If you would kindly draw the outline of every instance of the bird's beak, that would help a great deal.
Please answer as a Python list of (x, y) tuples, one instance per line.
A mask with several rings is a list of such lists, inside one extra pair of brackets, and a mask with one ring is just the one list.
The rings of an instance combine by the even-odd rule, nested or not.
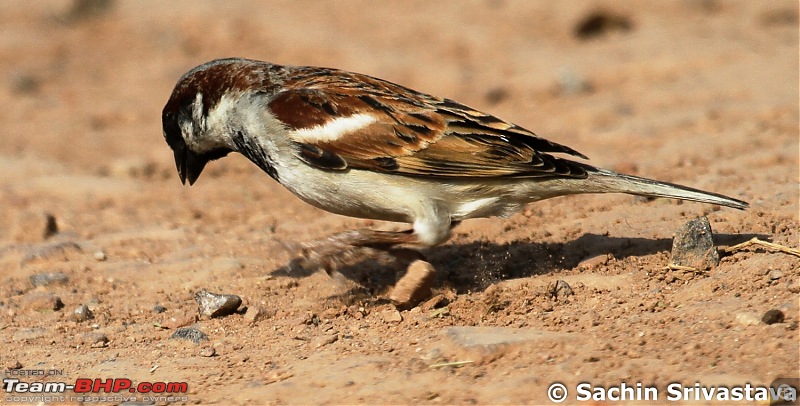
[(176, 148), (174, 151), (174, 156), (176, 165), (181, 182), (185, 185), (187, 180), (192, 186), (198, 178), (207, 163), (207, 160), (184, 147), (182, 148)]

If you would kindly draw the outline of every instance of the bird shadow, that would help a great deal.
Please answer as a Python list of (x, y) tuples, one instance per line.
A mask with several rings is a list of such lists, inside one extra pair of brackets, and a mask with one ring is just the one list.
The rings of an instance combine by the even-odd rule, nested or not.
[[(460, 294), (481, 291), (499, 281), (547, 274), (555, 271), (575, 268), (582, 260), (609, 254), (618, 260), (630, 257), (640, 257), (670, 251), (672, 247), (672, 238), (661, 238), (657, 239), (614, 237), (588, 233), (566, 243), (545, 243), (521, 241), (500, 244), (486, 241), (450, 244), (419, 251), (437, 270), (437, 280), (434, 286), (450, 288)], [(341, 294), (359, 297), (374, 296), (384, 292), (402, 276), (413, 259), (405, 256), (399, 258), (382, 251), (367, 251), (362, 258), (338, 268), (334, 271), (358, 286)], [(295, 259), (288, 265), (273, 272), (295, 278), (307, 277), (319, 271), (319, 267), (309, 266), (300, 259)], [(765, 239), (769, 237), (761, 234), (714, 234), (714, 241), (716, 246), (729, 246), (750, 240), (754, 237)]]

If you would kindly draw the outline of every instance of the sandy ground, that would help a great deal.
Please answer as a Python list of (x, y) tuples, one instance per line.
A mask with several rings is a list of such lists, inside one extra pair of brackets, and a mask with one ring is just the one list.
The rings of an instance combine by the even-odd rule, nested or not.
[[(797, 1), (519, 2), (498, 0), (465, 2), (275, 1), (271, 2), (129, 1), (83, 10), (66, 1), (6, 1), (0, 2), (0, 230), (0, 367), (6, 376), (26, 382), (74, 382), (79, 378), (126, 378), (136, 382), (186, 382), (189, 390), (168, 403), (304, 404), (311, 403), (544, 404), (550, 383), (563, 382), (569, 391), (567, 403), (578, 403), (576, 384), (654, 386), (664, 402), (669, 383), (709, 386), (766, 385), (778, 378), (798, 378), (800, 257), (750, 247), (722, 257), (720, 265), (706, 272), (668, 271), (673, 231), (697, 216), (708, 215), (718, 246), (725, 247), (757, 237), (796, 249), (800, 243), (798, 216), (798, 7)], [(285, 247), (356, 227), (402, 227), (327, 214), (304, 204), (240, 156), (212, 163), (194, 187), (181, 187), (161, 131), (160, 112), (179, 75), (199, 63), (224, 56), (242, 56), (281, 63), (330, 66), (367, 73), (487, 110), (592, 157), (592, 164), (730, 195), (752, 203), (747, 211), (617, 195), (559, 198), (541, 202), (510, 218), (466, 221), (447, 244), (424, 252), (438, 271), (432, 291), (442, 299), (398, 313), (385, 296), (403, 270), (382, 262), (363, 261), (334, 274), (285, 270), (292, 257)], [(241, 296), (241, 312), (221, 318), (199, 318), (193, 295), (201, 289)], [(180, 325), (192, 326), (209, 337), (199, 343), (169, 338)], [(31, 275), (59, 272), (68, 278), (33, 286)], [(768, 325), (760, 320), (772, 308), (783, 312), (784, 322)], [(73, 311), (85, 304), (94, 318), (75, 322)], [(570, 284), (573, 295), (552, 295), (557, 280)], [(53, 217), (58, 231), (45, 239), (46, 213)], [(3, 392), (0, 403), (13, 403), (28, 394)], [(597, 11), (603, 17), (580, 30), (579, 25)], [(56, 371), (54, 376), (25, 376), (26, 371)]]

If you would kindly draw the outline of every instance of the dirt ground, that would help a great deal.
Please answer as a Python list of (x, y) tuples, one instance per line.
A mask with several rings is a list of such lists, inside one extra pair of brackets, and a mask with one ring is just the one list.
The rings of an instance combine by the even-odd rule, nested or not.
[[(800, 257), (755, 246), (724, 255), (719, 266), (701, 273), (667, 269), (674, 230), (697, 216), (708, 215), (719, 248), (758, 238), (794, 248), (800, 245), (798, 186), (798, 2), (658, 1), (647, 2), (569, 1), (372, 2), (30, 1), (0, 1), (0, 351), (0, 371), (22, 382), (75, 382), (78, 378), (187, 383), (188, 392), (155, 403), (282, 404), (548, 404), (548, 386), (561, 381), (569, 391), (567, 403), (578, 403), (576, 384), (655, 386), (663, 404), (670, 384), (711, 386), (766, 385), (776, 379), (799, 377)], [(334, 274), (285, 268), (293, 256), (286, 247), (357, 227), (403, 227), (329, 214), (304, 204), (239, 155), (211, 163), (194, 187), (182, 187), (161, 131), (160, 112), (180, 74), (209, 59), (240, 56), (286, 64), (330, 66), (369, 74), (486, 110), (590, 156), (595, 165), (726, 194), (752, 203), (748, 211), (619, 195), (585, 195), (543, 201), (508, 219), (467, 220), (448, 243), (424, 252), (438, 271), (432, 292), (439, 298), (399, 313), (386, 297), (403, 270), (381, 261), (358, 262)], [(240, 312), (220, 318), (199, 317), (194, 294), (201, 289), (242, 297)], [(180, 326), (194, 327), (208, 336), (201, 342), (170, 338)], [(39, 403), (16, 396), (41, 394), (8, 392), (7, 382), (0, 403)], [(783, 313), (784, 321), (768, 325), (760, 319), (773, 308)], [(84, 304), (94, 317), (77, 320), (74, 311)], [(573, 295), (553, 291), (559, 279), (570, 285)], [(77, 403), (71, 392), (51, 403)]]

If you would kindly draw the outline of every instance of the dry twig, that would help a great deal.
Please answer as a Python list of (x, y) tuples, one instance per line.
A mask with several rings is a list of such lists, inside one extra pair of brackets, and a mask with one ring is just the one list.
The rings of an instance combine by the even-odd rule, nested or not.
[(786, 246), (765, 241), (761, 240), (755, 237), (750, 240), (724, 249), (725, 252), (730, 253), (734, 252), (753, 245), (759, 245), (765, 247), (769, 249), (778, 251), (782, 252), (799, 257), (800, 257), (800, 250), (794, 249)]

